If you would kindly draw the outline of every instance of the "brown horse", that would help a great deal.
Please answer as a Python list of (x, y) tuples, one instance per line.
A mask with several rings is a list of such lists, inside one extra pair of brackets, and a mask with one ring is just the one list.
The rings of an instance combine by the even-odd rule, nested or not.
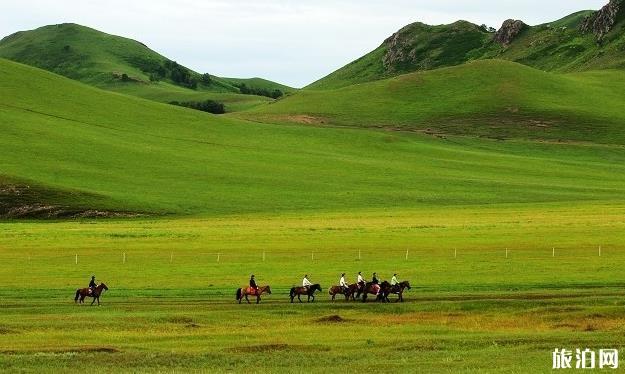
[(388, 295), (391, 294), (397, 294), (398, 298), (397, 302), (403, 302), (403, 293), (405, 289), (406, 289), (410, 290), (411, 288), (409, 281), (403, 281), (398, 284), (391, 286), (388, 293), (384, 295), (386, 301), (389, 302)]
[(80, 302), (78, 303), (83, 304), (86, 297), (92, 297), (93, 299), (91, 305), (93, 305), (97, 299), (98, 305), (100, 307), (100, 297), (103, 291), (109, 289), (103, 282), (92, 292), (90, 292), (90, 288), (77, 289), (75, 296), (75, 302)]
[(340, 286), (337, 285), (335, 286), (330, 287), (329, 291), (329, 295), (331, 295), (331, 300), (334, 301), (337, 294), (342, 294), (345, 296), (345, 300), (348, 301), (351, 296), (352, 300), (355, 300), (355, 296), (358, 291), (359, 287), (358, 284), (352, 284), (345, 290)]
[(367, 283), (361, 291), (359, 291), (359, 294), (362, 293), (362, 301), (366, 303), (368, 294), (376, 295), (376, 300), (386, 302), (388, 293), (390, 290), (390, 284), (386, 281), (384, 281), (379, 285), (371, 283)]
[(317, 291), (322, 292), (322, 288), (319, 284), (315, 284), (308, 287), (295, 287), (291, 288), (290, 293), (291, 303), (293, 303), (296, 296), (301, 304), (302, 301), (300, 297), (302, 295), (308, 295), (308, 302), (311, 302), (311, 297), (313, 303), (315, 299), (314, 293)]
[(237, 289), (236, 295), (236, 299), (240, 304), (244, 297), (248, 304), (250, 303), (248, 296), (256, 296), (257, 300), (256, 303), (259, 304), (261, 299), (261, 294), (266, 293), (271, 294), (271, 290), (269, 285), (260, 287), (256, 290), (250, 287), (245, 287)]

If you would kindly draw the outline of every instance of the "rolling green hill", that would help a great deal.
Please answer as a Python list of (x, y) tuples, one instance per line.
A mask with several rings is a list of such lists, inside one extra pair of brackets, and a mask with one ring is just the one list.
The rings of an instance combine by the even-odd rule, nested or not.
[[(564, 144), (559, 145), (524, 142), (501, 142), (468, 138), (441, 139), (410, 133), (250, 123), (233, 118), (208, 114), (105, 91), (42, 70), (0, 59), (0, 122), (2, 157), (2, 205), (5, 212), (35, 205), (51, 206), (70, 212), (98, 211), (219, 215), (228, 214), (321, 211), (355, 212), (365, 209), (382, 209), (457, 206), (476, 204), (557, 202), (620, 199), (625, 191), (625, 157), (620, 147)], [(341, 101), (358, 94), (357, 87), (341, 91)], [(23, 200), (19, 191), (30, 191), (34, 199)], [(396, 85), (402, 78), (374, 84)], [(469, 70), (480, 65), (468, 65)], [(292, 97), (301, 102), (300, 95)]]
[(217, 100), (225, 103), (229, 111), (239, 110), (270, 101), (271, 99), (254, 95), (239, 95), (240, 91), (233, 83), (245, 83), (251, 87), (278, 89), (290, 93), (293, 89), (270, 81), (258, 79), (245, 80), (225, 79), (206, 74), (202, 75), (174, 62), (150, 49), (138, 41), (108, 34), (76, 24), (60, 24), (42, 27), (34, 30), (18, 32), (6, 37), (0, 41), (0, 57), (9, 59), (40, 68), (105, 89), (165, 102), (191, 100)]
[(331, 89), (398, 76), (407, 73), (453, 66), (480, 59), (505, 59), (548, 71), (569, 72), (603, 69), (625, 69), (625, 7), (621, 4), (622, 0), (613, 0), (602, 11), (581, 11), (554, 22), (529, 27), (521, 21), (507, 20), (498, 31), (464, 21), (459, 21), (449, 25), (431, 26), (416, 22), (403, 28), (384, 41), (377, 49), (310, 85), (309, 89)]
[(608, 71), (567, 74), (548, 73), (515, 63), (501, 60), (484, 60), (453, 67), (402, 75), (398, 77), (331, 90), (304, 90), (270, 106), (261, 107), (240, 115), (246, 118), (271, 122), (276, 121), (314, 125), (351, 126), (422, 132), (442, 136), (455, 134), (476, 137), (489, 137), (498, 139), (515, 138), (554, 141), (594, 142), (608, 144), (625, 144), (625, 114), (622, 110), (625, 71)]

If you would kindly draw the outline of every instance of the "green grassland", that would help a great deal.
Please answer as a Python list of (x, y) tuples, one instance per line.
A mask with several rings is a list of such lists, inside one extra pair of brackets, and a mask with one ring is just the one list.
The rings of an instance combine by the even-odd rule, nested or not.
[[(190, 90), (164, 80), (158, 83), (98, 82), (96, 72), (128, 67), (108, 56), (109, 65), (81, 74), (75, 66), (61, 75), (0, 58), (0, 337), (0, 371), (17, 372), (369, 372), (481, 373), (486, 372), (532, 373), (551, 372), (551, 352), (556, 348), (625, 348), (624, 306), (625, 152), (622, 71), (546, 72), (510, 61), (486, 60), (333, 89), (305, 89), (275, 101), (225, 90)], [(404, 303), (329, 302), (326, 289), (345, 271), (352, 282), (359, 270), (369, 277), (374, 270), (387, 280), (395, 272), (413, 284)], [(246, 283), (251, 273), (274, 290), (260, 305), (238, 305), (234, 299), (235, 290)], [(86, 286), (91, 273), (109, 286), (100, 307), (74, 305), (75, 288)], [(324, 287), (315, 304), (289, 304), (287, 291), (306, 274)], [(165, 104), (173, 100), (219, 99), (238, 112), (219, 116)], [(66, 212), (58, 217), (94, 217), (105, 211), (114, 219), (46, 219), (51, 207)], [(575, 16), (550, 27), (577, 23)], [(252, 79), (247, 84), (269, 85), (267, 81)], [(243, 82), (223, 77), (225, 86)], [(27, 209), (31, 219), (14, 219)]]
[(502, 60), (485, 60), (448, 68), (402, 75), (398, 77), (331, 90), (304, 90), (272, 105), (260, 107), (240, 115), (245, 118), (259, 120), (324, 125), (370, 127), (423, 132), (441, 135), (462, 135), (503, 139), (512, 138), (558, 141), (592, 142), (610, 144), (624, 144), (624, 138), (622, 102), (625, 73), (615, 70), (566, 74), (549, 73), (516, 63)]
[[(314, 372), (368, 370), (387, 372), (548, 372), (551, 367), (551, 351), (556, 347), (623, 348), (623, 246), (624, 204), (535, 204), (482, 207), (435, 208), (412, 210), (375, 210), (347, 213), (255, 215), (215, 218), (181, 218), (150, 220), (0, 223), (1, 284), (0, 363), (6, 370), (27, 372), (84, 370), (108, 372), (163, 371)], [(344, 270), (352, 281), (357, 271), (377, 272), (387, 279), (394, 271), (413, 284), (403, 304), (329, 302), (326, 290)], [(92, 272), (109, 286), (100, 308), (73, 305), (74, 289), (83, 286)], [(273, 291), (260, 305), (239, 305), (234, 302), (234, 289), (243, 285), (252, 271), (262, 284), (271, 284)], [(288, 288), (298, 283), (305, 272), (324, 287), (315, 304), (289, 304)], [(599, 258), (598, 244), (604, 244)]]
[[(284, 92), (294, 92), (293, 88), (259, 78), (247, 79), (223, 78), (212, 76), (210, 84), (200, 83), (195, 90), (176, 84), (169, 78), (156, 81), (151, 80), (149, 70), (166, 62), (167, 58), (149, 49), (146, 45), (134, 40), (104, 33), (87, 27), (75, 24), (48, 25), (34, 30), (19, 32), (8, 36), (0, 41), (0, 57), (37, 67), (104, 89), (163, 102), (192, 100), (196, 101), (215, 100), (225, 104), (227, 111), (243, 110), (272, 100), (264, 97), (240, 94), (235, 84), (245, 83), (250, 87), (273, 89), (280, 89)], [(191, 75), (199, 80), (201, 74), (191, 71)], [(128, 75), (129, 79), (125, 82), (121, 78), (122, 74)]]
[(33, 68), (2, 60), (0, 66), (4, 95), (0, 104), (2, 122), (3, 174), (15, 180), (24, 180), (44, 189), (81, 191), (99, 197), (93, 201), (96, 208), (158, 213), (217, 214), (293, 211), (332, 211), (356, 208), (384, 207), (388, 208), (495, 203), (602, 200), (619, 200), (624, 192), (623, 154), (621, 146), (562, 144), (556, 146), (525, 141), (503, 142), (465, 138), (440, 139), (421, 134), (303, 126), (258, 124), (184, 109), (103, 91)]

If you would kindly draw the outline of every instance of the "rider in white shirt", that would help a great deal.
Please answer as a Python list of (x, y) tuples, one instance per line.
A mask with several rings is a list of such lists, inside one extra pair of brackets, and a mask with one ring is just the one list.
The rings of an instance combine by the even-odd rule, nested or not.
[(400, 283), (397, 278), (397, 274), (394, 274), (392, 278), (390, 284), (392, 285), (390, 286), (395, 286), (399, 284)]
[(308, 275), (305, 275), (302, 281), (302, 286), (307, 288), (313, 285), (312, 284), (310, 281), (309, 282)]
[(366, 284), (366, 281), (362, 275), (361, 272), (358, 272), (357, 281), (357, 283), (362, 285)]
[(349, 286), (345, 279), (345, 273), (342, 273), (339, 283), (339, 286), (343, 288), (345, 292), (349, 287)]

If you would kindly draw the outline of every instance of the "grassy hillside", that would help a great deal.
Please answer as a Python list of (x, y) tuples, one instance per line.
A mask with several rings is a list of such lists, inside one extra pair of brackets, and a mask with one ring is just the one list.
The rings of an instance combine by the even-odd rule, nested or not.
[(625, 16), (618, 15), (615, 24), (610, 26), (611, 31), (598, 42), (597, 37), (592, 31), (582, 32), (580, 25), (594, 11), (580, 11), (556, 21), (535, 26), (526, 26), (505, 45), (495, 41), (493, 30), (464, 21), (459, 21), (449, 25), (430, 26), (417, 22), (403, 28), (384, 41), (377, 49), (310, 85), (310, 89), (331, 89), (393, 77), (406, 73), (459, 65), (470, 61), (484, 59), (505, 59), (548, 71), (573, 72), (603, 69), (625, 69)]
[(448, 25), (431, 26), (419, 22), (411, 24), (403, 28), (386, 40), (375, 50), (307, 87), (311, 89), (331, 89), (390, 77), (418, 70), (428, 70), (461, 64), (480, 55), (482, 49), (492, 38), (492, 34), (469, 22), (461, 21)]
[(236, 86), (244, 84), (250, 87), (271, 90), (278, 89), (285, 93), (290, 93), (298, 91), (292, 87), (291, 87), (261, 78), (256, 77), (254, 78), (220, 78), (224, 81)]
[[(210, 99), (225, 103), (228, 111), (242, 110), (269, 101), (269, 99), (252, 95), (239, 95), (239, 89), (232, 84), (237, 79), (224, 79), (210, 75), (210, 81), (204, 79), (200, 74), (180, 65), (153, 51), (138, 41), (104, 33), (90, 28), (75, 24), (62, 24), (42, 27), (35, 30), (19, 32), (6, 37), (0, 41), (0, 57), (9, 59), (40, 68), (105, 89), (165, 102), (174, 101), (182, 101), (191, 99), (200, 101)], [(251, 86), (278, 88), (287, 93), (294, 90), (276, 83), (260, 79), (240, 80)]]
[(403, 75), (395, 78), (326, 91), (304, 90), (270, 106), (263, 107), (240, 115), (256, 120), (329, 125), (367, 127), (378, 127), (443, 135), (457, 134), (480, 137), (533, 139), (537, 140), (598, 142), (608, 144), (625, 144), (625, 115), (621, 109), (624, 95), (625, 72), (617, 71), (590, 72), (564, 75), (544, 72), (512, 62), (493, 60), (485, 60), (454, 67)]
[(103, 91), (27, 66), (0, 60), (0, 87), (5, 94), (0, 100), (1, 146), (3, 150), (2, 174), (14, 180), (26, 180), (42, 188), (56, 191), (69, 189), (98, 197), (92, 201), (95, 208), (128, 211), (218, 214), (257, 212), (350, 210), (382, 208), (553, 201), (619, 199), (625, 187), (624, 173), (615, 172), (624, 155), (612, 147), (534, 144), (521, 142), (501, 143), (475, 139), (454, 139), (442, 140), (421, 135), (357, 130), (257, 124), (212, 115)]

